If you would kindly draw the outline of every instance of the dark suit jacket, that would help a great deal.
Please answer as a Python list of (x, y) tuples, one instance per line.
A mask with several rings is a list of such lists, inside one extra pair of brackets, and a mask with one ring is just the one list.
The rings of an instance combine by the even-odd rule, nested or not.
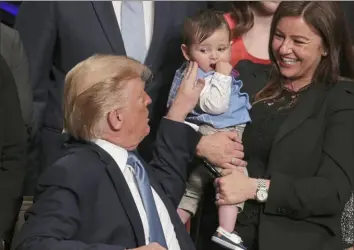
[(9, 27), (1, 23), (0, 26), (0, 51), (11, 71), (15, 81), (18, 92), (20, 102), (21, 106), (22, 116), (28, 131), (30, 134), (32, 122), (32, 106), (33, 102), (32, 89), (29, 82), (29, 75), (28, 62), (26, 54), (18, 33), (15, 29)]
[(1, 239), (5, 239), (9, 243), (11, 239), (12, 229), (21, 204), (21, 191), (24, 174), (25, 154), (25, 148), (26, 136), (24, 123), (21, 114), (21, 109), (16, 87), (11, 71), (2, 56), (0, 56), (0, 249), (1, 247)]
[[(68, 144), (66, 154), (47, 169), (39, 180), (38, 193), (34, 204), (28, 213), (28, 219), (15, 241), (14, 249), (19, 250), (58, 249), (73, 250), (119, 250), (135, 248), (146, 244), (142, 224), (135, 203), (122, 173), (111, 156), (95, 144), (74, 141)], [(151, 184), (162, 199), (170, 215), (181, 249), (186, 250), (193, 250), (194, 246), (176, 212), (177, 206), (184, 192), (187, 168), (187, 164), (193, 158), (196, 146), (201, 136), (185, 124), (163, 119), (161, 125), (155, 148), (153, 161), (146, 168)]]
[[(42, 144), (42, 162), (36, 164), (44, 166), (51, 164), (58, 154), (58, 149), (62, 141), (60, 136), (63, 120), (62, 112), (63, 82), (66, 73), (79, 62), (96, 53), (105, 53), (121, 55), (126, 54), (116, 17), (111, 2), (22, 2), (16, 25), (28, 55), (30, 66), (30, 78), (33, 85), (35, 122), (42, 135), (37, 137), (37, 143)], [(185, 17), (191, 15), (198, 9), (204, 7), (205, 2), (193, 2), (155, 1), (155, 15), (153, 33), (151, 44), (145, 63), (153, 71), (154, 79), (147, 87), (147, 91), (152, 99), (152, 103), (149, 108), (150, 112), (151, 133), (139, 147), (140, 154), (146, 159), (151, 158), (151, 144), (155, 137), (159, 122), (165, 111), (168, 94), (175, 70), (179, 68), (183, 60), (180, 46), (182, 41), (181, 37), (182, 25)]]
[(353, 13), (354, 9), (354, 3), (351, 1), (338, 1), (339, 5), (344, 13), (344, 16), (348, 26), (348, 31), (350, 35), (352, 43), (353, 46), (354, 44), (354, 21), (352, 13)]
[[(33, 154), (34, 150), (32, 147), (36, 146), (31, 143), (32, 134), (33, 116), (33, 98), (32, 89), (29, 80), (29, 72), (27, 56), (26, 54), (18, 32), (14, 29), (9, 27), (4, 24), (0, 24), (0, 49), (1, 53), (10, 69), (11, 69), (12, 75), (15, 81), (19, 97), (20, 105), (22, 113), (23, 120), (26, 128), (27, 136), (26, 150), (29, 154)], [(31, 155), (27, 155), (26, 170), (30, 169), (32, 165), (36, 165), (36, 162), (32, 162), (33, 158)], [(28, 185), (27, 182), (32, 182), (32, 180), (26, 178), (24, 184), (25, 190)]]
[[(271, 180), (268, 200), (263, 207), (259, 223), (258, 232), (259, 250), (299, 250), (343, 250), (341, 243), (340, 215), (345, 203), (349, 199), (353, 184), (354, 167), (354, 82), (340, 81), (336, 85), (329, 87), (322, 83), (315, 85), (300, 98), (302, 98), (280, 128), (274, 140), (269, 158), (268, 169), (265, 177)], [(200, 236), (198, 240), (198, 249), (203, 249), (207, 246), (218, 249), (215, 245), (211, 246), (210, 237), (217, 225), (210, 225), (210, 221), (216, 222), (216, 212), (212, 213), (209, 205), (205, 210), (201, 223)], [(267, 76), (261, 68), (257, 69), (248, 62), (249, 75), (243, 77), (244, 85), (252, 84), (257, 88), (263, 86), (267, 81)], [(239, 223), (236, 228), (242, 237), (247, 233), (245, 227), (252, 219), (253, 214), (247, 212), (247, 202), (243, 214), (239, 216)], [(254, 169), (248, 169), (250, 176), (257, 177), (253, 175)], [(206, 199), (211, 200), (210, 196)]]

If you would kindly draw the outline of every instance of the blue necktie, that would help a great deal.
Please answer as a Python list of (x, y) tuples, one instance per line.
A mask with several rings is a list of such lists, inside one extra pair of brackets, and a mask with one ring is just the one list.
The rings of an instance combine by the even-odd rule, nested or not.
[(134, 169), (136, 182), (139, 190), (147, 216), (149, 227), (149, 232), (150, 242), (156, 242), (167, 249), (167, 245), (162, 227), (152, 192), (151, 187), (148, 176), (146, 172), (144, 167), (141, 162), (135, 154), (129, 151), (128, 155), (128, 159), (127, 164), (131, 166)]
[(143, 63), (145, 59), (147, 51), (146, 45), (145, 30), (144, 14), (143, 5), (142, 1), (123, 0), (121, 7), (121, 32), (124, 44), (125, 49), (128, 56), (137, 60)]

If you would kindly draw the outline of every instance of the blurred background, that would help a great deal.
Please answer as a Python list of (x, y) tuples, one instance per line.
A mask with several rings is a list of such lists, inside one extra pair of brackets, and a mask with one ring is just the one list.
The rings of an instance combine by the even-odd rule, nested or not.
[(23, 1), (1, 1), (0, 4), (0, 12), (1, 22), (11, 27), (13, 27), (15, 22), (15, 18), (18, 12), (19, 7), (22, 2)]

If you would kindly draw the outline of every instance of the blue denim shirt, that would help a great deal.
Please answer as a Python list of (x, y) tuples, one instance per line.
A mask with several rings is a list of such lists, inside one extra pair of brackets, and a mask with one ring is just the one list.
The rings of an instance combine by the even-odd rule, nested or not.
[[(217, 115), (213, 115), (203, 112), (199, 107), (195, 107), (195, 109), (187, 116), (186, 121), (190, 122), (199, 126), (205, 124), (209, 125), (217, 129), (244, 124), (251, 121), (249, 114), (249, 110), (251, 107), (249, 100), (249, 96), (245, 93), (241, 93), (240, 90), (243, 84), (241, 80), (236, 80), (236, 76), (232, 75), (231, 97), (228, 110), (221, 114)], [(169, 108), (176, 96), (179, 87), (182, 81), (186, 67), (186, 63), (184, 63), (176, 72), (174, 77), (168, 99), (167, 106)], [(215, 71), (205, 72), (199, 68), (197, 76), (199, 80), (215, 73)]]

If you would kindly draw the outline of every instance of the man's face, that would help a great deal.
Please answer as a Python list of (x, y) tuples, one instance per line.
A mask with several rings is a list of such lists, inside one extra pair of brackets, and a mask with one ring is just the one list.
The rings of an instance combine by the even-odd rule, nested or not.
[(150, 128), (148, 124), (149, 118), (148, 119), (149, 114), (147, 106), (151, 103), (151, 99), (144, 90), (145, 84), (140, 78), (136, 78), (131, 80), (126, 83), (125, 92), (126, 99), (126, 103), (123, 108), (119, 111), (122, 117), (122, 124), (121, 131), (125, 138), (126, 143), (125, 147), (131, 150), (135, 149), (138, 145), (150, 132)]

